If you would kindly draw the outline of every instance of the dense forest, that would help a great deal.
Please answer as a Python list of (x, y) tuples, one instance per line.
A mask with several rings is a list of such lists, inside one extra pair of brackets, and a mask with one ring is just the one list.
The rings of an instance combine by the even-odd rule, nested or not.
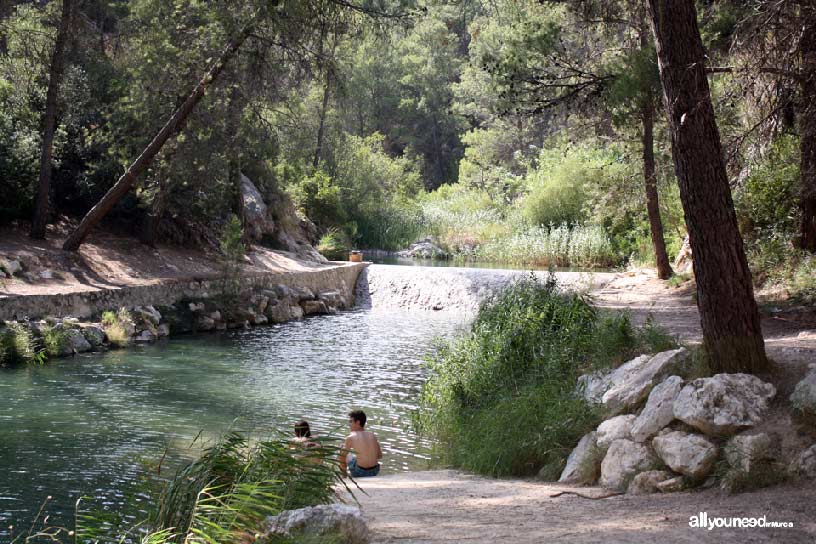
[[(44, 237), (46, 223), (82, 217), (122, 178), (105, 221), (146, 241), (198, 245), (214, 241), (232, 213), (241, 217), (240, 179), (242, 172), (265, 194), (285, 194), (318, 226), (322, 250), (331, 256), (352, 247), (394, 250), (430, 234), (450, 256), (545, 265), (601, 266), (655, 264), (664, 279), (687, 234), (649, 13), (639, 1), (383, 0), (349, 3), (338, 0), (250, 2), (238, 9), (229, 2), (134, 0), (78, 0), (25, 2), (2, 0), (0, 10), (0, 223), (32, 219), (32, 236)], [(756, 281), (784, 283), (798, 296), (813, 297), (816, 191), (816, 123), (812, 103), (816, 57), (813, 7), (803, 1), (697, 1), (696, 6), (706, 74), (737, 220)]]

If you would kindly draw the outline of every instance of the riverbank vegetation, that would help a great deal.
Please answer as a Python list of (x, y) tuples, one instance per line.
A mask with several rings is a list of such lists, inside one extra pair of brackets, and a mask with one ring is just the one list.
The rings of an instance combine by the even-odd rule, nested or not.
[(292, 449), (288, 440), (281, 438), (258, 440), (241, 433), (231, 432), (201, 452), (196, 459), (183, 466), (167, 481), (152, 476), (141, 502), (150, 506), (150, 513), (146, 520), (135, 525), (128, 516), (112, 516), (81, 499), (77, 505), (76, 526), (72, 529), (49, 526), (47, 511), (42, 511), (26, 534), (12, 535), (12, 544), (20, 544), (46, 538), (51, 542), (139, 542), (146, 544), (261, 542), (268, 544), (298, 543), (302, 540), (266, 535), (265, 518), (286, 510), (331, 503), (335, 498), (335, 485), (344, 486), (337, 456), (339, 450), (329, 438), (303, 452)]
[(675, 347), (675, 340), (649, 322), (642, 328), (633, 327), (626, 314), (607, 315), (600, 312), (581, 294), (560, 291), (553, 278), (541, 283), (534, 276), (510, 287), (482, 305), (469, 333), (465, 337), (442, 345), (430, 361), (430, 375), (423, 389), (416, 421), (419, 430), (433, 440), (440, 463), (492, 476), (535, 475), (548, 479), (556, 479), (569, 453), (582, 435), (598, 426), (603, 416), (576, 392), (577, 377), (581, 374), (617, 365), (640, 353), (661, 351)]

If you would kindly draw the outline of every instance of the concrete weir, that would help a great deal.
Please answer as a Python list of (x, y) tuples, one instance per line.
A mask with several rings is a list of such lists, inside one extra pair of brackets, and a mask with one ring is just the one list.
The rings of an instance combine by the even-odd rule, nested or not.
[[(398, 309), (448, 311), (472, 313), (478, 309), (480, 303), (493, 293), (515, 281), (533, 275), (543, 282), (549, 273), (545, 271), (531, 271), (471, 268), (379, 265), (374, 264), (362, 271), (357, 284), (356, 300), (359, 307), (374, 309)], [(555, 272), (559, 286), (569, 290), (587, 290), (605, 285), (614, 275), (604, 272)]]
[[(146, 285), (101, 288), (89, 291), (36, 295), (0, 295), (0, 320), (67, 316), (85, 318), (122, 307), (171, 305), (181, 300), (190, 299), (198, 300), (212, 298), (221, 292), (221, 282), (217, 277), (159, 281)], [(273, 271), (244, 276), (241, 280), (242, 287), (248, 291), (267, 289), (282, 285), (294, 289), (304, 287), (316, 293), (326, 291), (337, 291), (345, 297), (352, 297), (358, 276), (369, 263), (342, 263), (337, 262), (307, 270)]]

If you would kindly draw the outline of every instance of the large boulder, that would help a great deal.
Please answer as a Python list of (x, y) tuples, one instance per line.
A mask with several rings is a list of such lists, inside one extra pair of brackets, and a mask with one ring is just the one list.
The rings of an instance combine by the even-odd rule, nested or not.
[(106, 337), (105, 333), (101, 326), (92, 324), (84, 326), (81, 330), (84, 337), (93, 348), (98, 348), (104, 344)]
[(578, 378), (578, 390), (587, 401), (596, 404), (601, 404), (605, 393), (614, 387), (627, 381), (645, 366), (652, 357), (649, 355), (640, 355), (610, 372), (598, 371), (589, 374), (583, 375)]
[(658, 485), (674, 477), (671, 472), (660, 470), (649, 470), (638, 474), (633, 478), (627, 489), (627, 493), (632, 494), (648, 494), (655, 493), (659, 491)]
[(88, 340), (86, 339), (81, 330), (72, 328), (65, 328), (64, 332), (63, 353), (66, 354), (86, 352), (91, 350), (92, 346)]
[(638, 473), (654, 469), (660, 464), (658, 459), (648, 446), (625, 439), (618, 439), (611, 444), (601, 464), (601, 470), (600, 485), (605, 487), (622, 491), (626, 490), (630, 482)]
[(631, 438), (638, 442), (644, 442), (668, 425), (674, 418), (673, 408), (674, 402), (682, 387), (683, 379), (678, 376), (671, 376), (653, 388), (641, 413), (637, 417), (631, 428)]
[(685, 347), (673, 350), (658, 353), (645, 364), (625, 380), (613, 386), (603, 395), (602, 402), (610, 413), (622, 413), (636, 408), (649, 394), (652, 388), (668, 376), (675, 374), (685, 374), (689, 360), (689, 354)]
[(583, 436), (568, 458), (565, 466), (558, 481), (562, 483), (592, 484), (596, 481), (599, 475), (600, 465), (603, 455), (596, 443), (597, 433), (593, 431)]
[(281, 249), (291, 252), (301, 259), (323, 263), (328, 261), (314, 247), (320, 236), (317, 227), (306, 217), (299, 213), (291, 199), (284, 191), (271, 191), (267, 193), (268, 213), (275, 226), (274, 232), (271, 237), (274, 244)]
[(776, 393), (774, 386), (748, 374), (718, 374), (712, 377), (696, 379), (684, 387), (677, 396), (673, 406), (674, 417), (707, 434), (726, 436), (756, 425), (762, 418), (768, 407), (768, 403)]
[(809, 416), (816, 416), (816, 365), (811, 364), (810, 369), (806, 376), (797, 384), (790, 398), (790, 402), (797, 411)]
[(597, 429), (597, 445), (601, 450), (606, 451), (613, 441), (620, 439), (627, 439), (631, 438), (631, 429), (633, 424), (636, 419), (635, 415), (622, 415), (613, 417), (602, 422)]
[(726, 445), (724, 449), (725, 457), (731, 467), (747, 473), (754, 471), (757, 467), (773, 458), (772, 451), (773, 442), (770, 436), (766, 433), (762, 432), (757, 434), (743, 434), (732, 437)]
[(816, 478), (816, 443), (802, 452), (793, 462), (791, 466), (791, 471), (796, 474), (808, 478)]
[(305, 315), (322, 315), (329, 314), (335, 312), (328, 308), (325, 302), (320, 300), (306, 300), (308, 301), (303, 301), (300, 305)]
[(446, 259), (448, 256), (445, 251), (438, 246), (432, 238), (424, 238), (410, 245), (408, 249), (398, 252), (398, 255), (402, 257), (428, 259)]
[(250, 179), (243, 174), (240, 174), (240, 186), (244, 212), (245, 216), (245, 227), (250, 238), (254, 240), (259, 240), (265, 235), (274, 233), (275, 224), (268, 214), (268, 208), (261, 193)]
[(366, 544), (371, 541), (368, 528), (358, 508), (350, 505), (330, 504), (285, 511), (278, 515), (267, 518), (267, 525), (270, 535), (277, 535), (297, 539), (298, 537), (335, 539), (346, 544)]
[(671, 431), (659, 435), (653, 439), (652, 444), (656, 453), (672, 470), (696, 480), (700, 480), (709, 474), (713, 468), (719, 452), (718, 447), (704, 436), (680, 431)]

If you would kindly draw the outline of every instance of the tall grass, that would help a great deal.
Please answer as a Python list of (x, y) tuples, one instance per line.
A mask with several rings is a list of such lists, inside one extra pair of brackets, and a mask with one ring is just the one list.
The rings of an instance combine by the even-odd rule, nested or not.
[[(323, 440), (324, 444), (307, 450), (292, 450), (286, 438), (254, 441), (242, 434), (229, 433), (194, 460), (179, 470), (160, 492), (151, 497), (155, 510), (145, 522), (123, 526), (103, 512), (81, 511), (78, 503), (75, 530), (53, 527), (35, 528), (36, 521), (27, 535), (21, 535), (12, 540), (12, 544), (20, 544), (48, 536), (48, 541), (58, 543), (114, 543), (139, 542), (143, 544), (208, 544), (256, 542), (256, 536), (263, 533), (266, 518), (286, 510), (333, 502), (337, 483), (344, 482), (337, 458), (339, 449), (329, 440)], [(279, 542), (275, 538), (263, 542)]]
[(526, 228), (503, 238), (497, 238), (477, 247), (474, 255), (477, 259), (543, 266), (562, 266), (601, 267), (614, 265), (620, 260), (613, 248), (612, 242), (602, 227), (594, 225), (582, 225), (571, 227), (564, 224), (558, 226)]
[(441, 346), (430, 362), (430, 376), (423, 388), (416, 423), (419, 431), (433, 439), (435, 453), (443, 463), (477, 472), (496, 476), (536, 474), (543, 469), (546, 476), (557, 476), (567, 455), (581, 436), (599, 424), (601, 415), (575, 392), (577, 377), (584, 372), (617, 364), (639, 352), (674, 344), (654, 329), (645, 335), (634, 328), (625, 314), (602, 315), (579, 294), (560, 292), (553, 277), (543, 284), (533, 276), (512, 286), (483, 304), (467, 336)]
[(0, 365), (9, 365), (42, 363), (46, 356), (45, 352), (38, 351), (31, 333), (29, 329), (23, 325), (18, 323), (9, 323), (0, 329)]
[(105, 332), (109, 342), (115, 346), (126, 346), (130, 341), (130, 336), (129, 332), (133, 326), (133, 322), (132, 317), (127, 309), (123, 307), (116, 312), (110, 311), (105, 311), (102, 315), (101, 323)]

